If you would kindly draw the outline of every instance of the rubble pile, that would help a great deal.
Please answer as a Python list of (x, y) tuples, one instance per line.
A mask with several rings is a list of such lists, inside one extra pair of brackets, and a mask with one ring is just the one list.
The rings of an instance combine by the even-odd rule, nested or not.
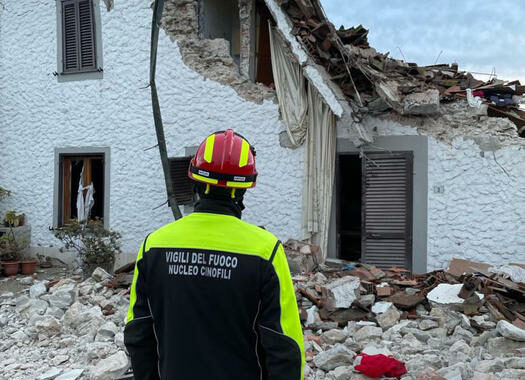
[[(499, 380), (525, 379), (525, 282), (525, 266), (511, 265), (491, 269), (489, 265), (454, 259), (446, 272), (442, 270), (420, 275), (413, 275), (401, 268), (380, 269), (364, 264), (341, 263), (335, 267), (323, 267), (319, 272), (298, 274), (293, 277), (305, 332), (306, 364), (305, 378), (313, 380), (368, 380), (364, 373), (387, 376), (399, 377), (405, 380)], [(397, 361), (400, 372), (387, 372)], [(373, 365), (358, 365), (365, 360), (372, 361)]]
[(322, 66), (342, 91), (346, 98), (363, 113), (379, 114), (391, 110), (403, 115), (431, 115), (440, 113), (440, 102), (462, 99), (469, 99), (469, 106), (481, 108), (479, 115), (507, 118), (515, 124), (519, 135), (525, 138), (525, 112), (520, 108), (525, 92), (525, 87), (519, 81), (507, 82), (495, 79), (485, 82), (476, 79), (469, 72), (459, 71), (457, 63), (426, 66), (421, 66), (388, 57), (390, 53), (380, 53), (370, 46), (367, 39), (368, 31), (362, 26), (336, 30), (326, 17), (318, 0), (282, 0), (282, 7), (289, 17), (293, 25), (292, 33), (299, 39), (316, 63)]
[[(309, 380), (364, 380), (372, 378), (400, 378), (406, 380), (515, 380), (525, 378), (525, 265), (507, 265), (496, 267), (454, 258), (447, 270), (415, 275), (402, 268), (380, 269), (370, 265), (344, 262), (322, 264), (319, 247), (296, 241), (289, 241), (285, 246), (292, 270), (308, 271), (293, 276), (297, 299), (304, 330), (306, 359), (305, 378)], [(52, 380), (99, 380), (119, 378), (130, 366), (123, 342), (123, 328), (129, 300), (127, 296), (133, 275), (131, 264), (120, 268), (114, 277), (98, 267), (87, 280), (74, 274), (40, 282), (28, 276), (18, 280), (26, 287), (17, 294), (10, 292), (0, 293), (0, 378)]]
[(47, 281), (35, 281), (30, 276), (20, 280), (28, 286), (18, 294), (10, 292), (0, 293), (0, 378), (5, 379), (71, 380), (82, 379), (101, 380), (117, 378), (127, 370), (130, 364), (126, 355), (123, 340), (123, 328), (129, 300), (126, 296), (129, 290), (121, 289), (119, 285), (129, 286), (129, 275), (111, 276), (101, 268), (97, 268), (90, 277), (84, 280), (78, 275)]

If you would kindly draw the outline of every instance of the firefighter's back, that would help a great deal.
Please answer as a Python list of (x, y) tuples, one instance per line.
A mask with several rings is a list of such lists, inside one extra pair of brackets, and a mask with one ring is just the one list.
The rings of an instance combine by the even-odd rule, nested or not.
[(163, 379), (203, 379), (211, 377), (218, 380), (244, 380), (259, 379), (261, 375), (261, 352), (257, 352), (260, 341), (255, 326), (260, 306), (261, 281), (271, 256), (277, 247), (277, 239), (270, 233), (230, 215), (197, 212), (165, 226), (149, 235), (145, 242), (143, 258), (149, 305), (153, 318), (160, 356), (159, 366)]

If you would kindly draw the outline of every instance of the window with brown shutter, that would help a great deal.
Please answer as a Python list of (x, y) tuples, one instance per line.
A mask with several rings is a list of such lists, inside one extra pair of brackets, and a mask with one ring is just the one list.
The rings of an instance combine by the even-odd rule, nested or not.
[(176, 200), (179, 205), (193, 205), (193, 184), (192, 180), (188, 176), (188, 169), (192, 158), (190, 155), (189, 157), (173, 158), (169, 158), (171, 177), (173, 184)]
[(96, 48), (95, 43), (95, 24), (93, 0), (62, 0), (61, 4), (62, 30), (62, 49), (63, 73), (74, 73), (97, 70)]

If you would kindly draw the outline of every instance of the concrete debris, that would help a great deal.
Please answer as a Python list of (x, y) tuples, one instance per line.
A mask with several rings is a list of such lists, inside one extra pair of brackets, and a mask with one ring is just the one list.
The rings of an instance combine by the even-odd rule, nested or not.
[(326, 304), (329, 309), (346, 308), (350, 307), (355, 300), (359, 297), (359, 292), (360, 282), (359, 278), (351, 276), (347, 276), (334, 281), (324, 287), (327, 295), (327, 300)]
[(381, 301), (374, 304), (371, 309), (373, 313), (378, 315), (386, 312), (393, 304), (390, 302)]
[[(464, 284), (440, 284), (427, 294), (427, 299), (431, 302), (438, 304), (445, 305), (460, 305), (464, 303), (465, 299), (460, 298), (459, 294)], [(478, 293), (478, 297), (483, 298), (483, 295)]]
[(401, 316), (401, 314), (396, 307), (392, 305), (385, 312), (380, 314), (376, 316), (377, 321), (380, 327), (385, 330), (389, 329), (389, 328), (394, 326), (399, 320)]
[(85, 371), (82, 369), (75, 369), (65, 372), (61, 375), (54, 379), (57, 380), (74, 380), (79, 379), (79, 378), (82, 374)]
[(290, 269), (293, 273), (303, 273), (312, 272), (323, 260), (320, 247), (306, 242), (290, 239), (283, 246), (289, 263)]
[(30, 298), (38, 298), (42, 295), (46, 293), (47, 293), (47, 288), (43, 282), (38, 282), (30, 287), (29, 292)]
[[(405, 364), (408, 372), (401, 380), (448, 380), (453, 379), (470, 380), (485, 379), (496, 380), (517, 379), (525, 373), (525, 331), (522, 326), (525, 290), (522, 285), (509, 280), (509, 274), (490, 273), (487, 267), (478, 263), (461, 263), (464, 267), (456, 268), (459, 262), (455, 261), (453, 265), (456, 275), (442, 270), (416, 276), (401, 268), (378, 269), (369, 265), (339, 261), (318, 266), (319, 272), (299, 274), (293, 277), (299, 307), (304, 326), (307, 367), (305, 374), (305, 380), (367, 379), (355, 369), (359, 359), (358, 354), (391, 356)], [(346, 284), (353, 284), (344, 291), (340, 288)]]
[(510, 339), (520, 342), (525, 342), (525, 329), (519, 328), (508, 322), (504, 320), (500, 320), (497, 324), (496, 330), (504, 337)]
[(129, 360), (124, 350), (123, 337), (124, 322), (129, 302), (127, 289), (114, 289), (113, 276), (99, 268), (95, 271), (93, 276), (84, 280), (79, 276), (69, 274), (66, 278), (50, 278), (45, 281), (31, 282), (18, 293), (10, 292), (2, 293), (0, 308), (0, 378), (14, 380), (36, 379), (41, 380), (85, 380), (89, 379), (102, 380), (117, 378), (129, 368)]
[(57, 368), (52, 368), (50, 369), (40, 376), (39, 375), (38, 380), (51, 380), (56, 378), (62, 371), (61, 369)]
[(321, 369), (325, 371), (329, 371), (341, 366), (347, 365), (353, 361), (353, 357), (355, 356), (355, 352), (353, 352), (343, 345), (342, 344), (338, 344), (330, 349), (322, 352), (316, 356), (313, 360), (316, 367)]
[(102, 360), (91, 370), (89, 380), (101, 380), (112, 379), (118, 376), (123, 374), (130, 366), (130, 362), (125, 352), (120, 351), (107, 358)]
[(113, 278), (113, 276), (108, 273), (103, 269), (99, 267), (93, 271), (93, 272), (91, 276), (95, 281), (100, 282), (107, 280), (109, 280)]
[(429, 115), (438, 114), (440, 110), (440, 95), (438, 89), (430, 89), (424, 92), (410, 94), (405, 97), (403, 101), (403, 113), (415, 115)]

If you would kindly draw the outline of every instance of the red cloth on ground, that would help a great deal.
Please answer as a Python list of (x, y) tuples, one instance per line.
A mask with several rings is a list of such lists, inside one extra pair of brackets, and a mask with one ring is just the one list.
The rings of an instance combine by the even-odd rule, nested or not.
[(381, 354), (374, 355), (360, 354), (362, 358), (360, 364), (354, 368), (367, 376), (375, 378), (378, 378), (384, 375), (391, 377), (400, 377), (408, 372), (407, 371), (404, 363), (399, 361), (392, 357)]

